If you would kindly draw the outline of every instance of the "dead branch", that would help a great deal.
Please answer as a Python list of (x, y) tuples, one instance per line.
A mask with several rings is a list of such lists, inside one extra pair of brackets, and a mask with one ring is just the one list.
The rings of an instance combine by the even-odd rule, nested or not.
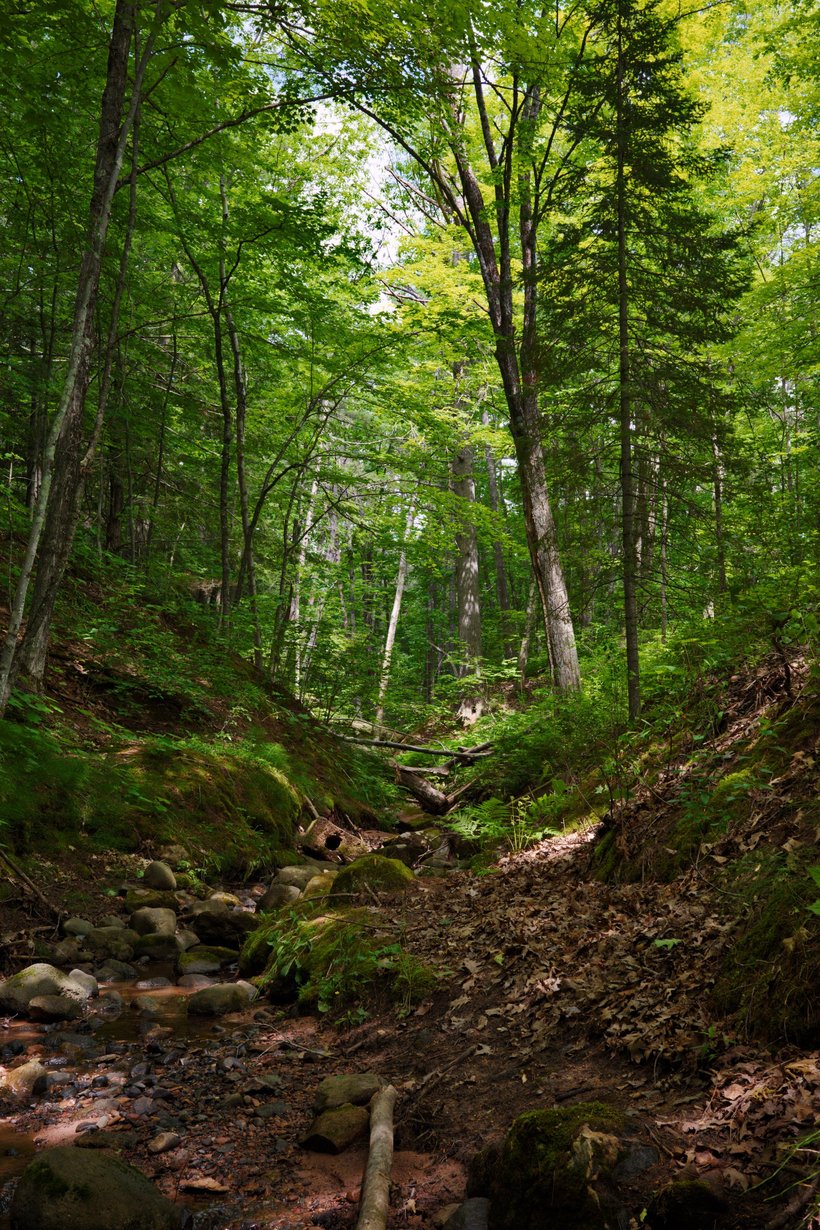
[(362, 1189), (359, 1217), (356, 1224), (356, 1230), (385, 1230), (389, 1208), (389, 1195), (393, 1153), (393, 1113), (397, 1092), (391, 1084), (374, 1095), (370, 1105), (370, 1149)]

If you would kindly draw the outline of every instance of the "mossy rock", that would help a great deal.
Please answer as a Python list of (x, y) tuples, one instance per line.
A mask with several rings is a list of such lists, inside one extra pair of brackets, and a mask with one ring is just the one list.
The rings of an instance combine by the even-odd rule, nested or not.
[(141, 887), (129, 889), (126, 894), (125, 901), (126, 910), (131, 914), (142, 908), (160, 908), (169, 909), (177, 913), (179, 912), (179, 904), (174, 893), (169, 891)]
[(134, 954), (136, 958), (147, 957), (153, 960), (175, 959), (180, 953), (180, 941), (176, 935), (158, 934), (142, 935), (134, 947)]
[(329, 897), (338, 874), (333, 872), (314, 875), (307, 883), (301, 895), (301, 900), (306, 901), (313, 900), (315, 901)]
[(398, 860), (386, 858), (375, 853), (356, 860), (341, 870), (335, 878), (330, 895), (330, 900), (359, 897), (369, 892), (384, 893), (404, 892), (414, 881), (413, 872)]
[(648, 1207), (648, 1221), (654, 1230), (718, 1230), (729, 1207), (724, 1197), (705, 1181), (697, 1179), (682, 1179), (670, 1183), (654, 1196)]
[(221, 968), (234, 963), (238, 960), (238, 952), (234, 949), (216, 946), (197, 945), (177, 955), (177, 969), (180, 975), (200, 973), (205, 974), (217, 973)]
[(269, 963), (271, 955), (271, 940), (279, 931), (279, 921), (270, 921), (261, 925), (257, 930), (249, 934), (243, 944), (239, 954), (239, 972), (244, 977), (249, 977), (261, 974)]
[(605, 1230), (613, 1224), (614, 1199), (610, 1177), (622, 1150), (617, 1134), (624, 1127), (624, 1118), (617, 1110), (603, 1103), (595, 1102), (528, 1112), (516, 1119), (501, 1145), (482, 1151), (469, 1166), (467, 1196), (488, 1196), (491, 1203), (490, 1230), (541, 1230), (546, 1224), (560, 1226), (564, 1230)]

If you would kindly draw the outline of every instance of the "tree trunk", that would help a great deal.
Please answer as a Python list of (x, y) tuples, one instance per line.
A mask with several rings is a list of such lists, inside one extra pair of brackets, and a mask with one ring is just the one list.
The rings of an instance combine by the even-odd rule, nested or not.
[[(510, 600), (506, 569), (501, 541), (497, 537), (493, 542), (493, 553), (496, 587), (496, 595), (499, 607), (502, 636), (506, 656), (511, 656), (514, 650), (510, 638), (509, 618)], [(485, 462), (487, 471), (489, 503), (492, 510), (499, 517), (503, 516), (503, 506), (500, 498), (495, 460), (492, 450), (488, 443), (485, 447)], [(482, 423), (485, 427), (489, 426), (489, 416), (486, 406), (482, 411)]]
[(406, 549), (406, 543), (412, 529), (415, 509), (415, 500), (411, 500), (407, 514), (404, 537), (399, 563), (393, 602), (388, 625), (382, 662), (375, 722), (376, 727), (383, 726), (384, 704), (389, 684), (392, 657), (408, 569)]
[(93, 324), (103, 257), (113, 201), (127, 140), (132, 126), (151, 43), (135, 71), (130, 110), (122, 117), (128, 85), (129, 56), (135, 20), (134, 0), (117, 0), (110, 39), (106, 80), (102, 103), (86, 244), (79, 270), (66, 377), (61, 397), (44, 451), (41, 483), (17, 588), (11, 606), (9, 627), (0, 661), (0, 714), (4, 713), (21, 660), (18, 636), (22, 624), (29, 585), (36, 565), (35, 587), (26, 632), (25, 663), (41, 680), (54, 602), (73, 539), (76, 501), (81, 481), (83, 410), (90, 380), (94, 335)]
[(474, 457), (472, 447), (464, 442), (453, 458), (451, 464), (451, 486), (453, 493), (464, 503), (456, 515), (456, 585), (458, 620), (458, 634), (462, 656), (461, 673), (471, 673), (479, 669), (482, 651), (478, 540), (473, 517), (473, 507), (475, 503), (475, 482), (473, 472)]

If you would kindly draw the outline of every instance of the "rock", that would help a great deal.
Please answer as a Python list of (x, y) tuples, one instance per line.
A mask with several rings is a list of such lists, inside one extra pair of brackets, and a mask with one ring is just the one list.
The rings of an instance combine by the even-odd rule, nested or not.
[(55, 963), (59, 966), (63, 966), (75, 965), (81, 958), (81, 954), (82, 950), (77, 939), (71, 938), (67, 938), (58, 943), (53, 949), (52, 958)]
[(326, 896), (330, 893), (333, 883), (336, 877), (336, 873), (330, 873), (328, 874), (318, 874), (313, 876), (308, 882), (301, 895), (303, 900), (314, 899), (321, 897)]
[(236, 895), (223, 891), (219, 891), (209, 895), (204, 904), (207, 906), (211, 903), (216, 903), (232, 909), (240, 907), (242, 903)]
[(181, 952), (181, 946), (177, 936), (173, 934), (147, 934), (140, 937), (135, 947), (134, 955), (138, 959), (144, 957), (155, 960), (175, 959)]
[(62, 930), (64, 935), (71, 937), (82, 937), (86, 935), (94, 928), (94, 924), (88, 920), (77, 917), (72, 917), (62, 922)]
[(727, 1201), (716, 1187), (703, 1179), (678, 1179), (665, 1186), (650, 1201), (647, 1213), (647, 1220), (654, 1230), (715, 1230), (720, 1224), (729, 1207)]
[(175, 896), (172, 892), (146, 888), (131, 888), (126, 891), (125, 906), (128, 913), (132, 914), (140, 908), (168, 908), (176, 911), (178, 904)]
[(484, 1150), (470, 1163), (466, 1195), (489, 1197), (493, 1230), (541, 1230), (542, 1226), (555, 1224), (565, 1230), (603, 1230), (616, 1220), (617, 1205), (612, 1184), (612, 1173), (624, 1148), (615, 1133), (623, 1126), (623, 1118), (615, 1109), (601, 1103), (581, 1103), (576, 1105), (528, 1112), (516, 1119), (501, 1145)]
[(249, 1005), (251, 998), (248, 989), (249, 984), (225, 983), (218, 983), (194, 993), (187, 1002), (188, 1014), (208, 1016), (219, 1016), (229, 1013), (241, 1011)]
[(257, 904), (257, 912), (262, 913), (275, 911), (291, 903), (299, 898), (301, 890), (298, 886), (276, 882), (262, 895)]
[(443, 1230), (449, 1218), (461, 1208), (460, 1203), (450, 1203), (432, 1214), (432, 1224), (436, 1230)]
[(178, 1133), (170, 1131), (162, 1131), (150, 1141), (147, 1146), (149, 1152), (155, 1155), (166, 1152), (174, 1148), (180, 1143), (181, 1139)]
[(189, 854), (185, 847), (177, 843), (173, 843), (163, 847), (159, 852), (160, 859), (167, 864), (174, 870), (178, 870), (180, 864), (189, 862)]
[(182, 1221), (182, 1212), (163, 1196), (142, 1173), (109, 1152), (71, 1147), (60, 1147), (44, 1151), (31, 1162), (19, 1180), (10, 1209), (11, 1230), (178, 1230)]
[(317, 1117), (306, 1134), (299, 1142), (301, 1148), (312, 1151), (339, 1154), (367, 1134), (369, 1129), (369, 1111), (363, 1106), (343, 1105), (324, 1112)]
[(130, 929), (113, 927), (95, 928), (84, 937), (84, 945), (96, 956), (104, 959), (109, 957), (119, 961), (127, 962), (133, 957), (136, 944), (139, 938), (138, 934)]
[(95, 971), (95, 976), (99, 982), (110, 981), (129, 981), (136, 980), (139, 976), (138, 971), (129, 963), (108, 958), (100, 968)]
[(299, 865), (283, 868), (278, 872), (274, 882), (271, 886), (272, 888), (276, 885), (295, 887), (302, 891), (317, 872), (314, 866)]
[(178, 955), (177, 967), (179, 974), (209, 974), (218, 973), (224, 966), (232, 964), (238, 960), (238, 952), (235, 948), (216, 947), (197, 945)]
[(48, 1074), (46, 1068), (36, 1060), (32, 1060), (6, 1072), (4, 1076), (0, 1077), (0, 1088), (22, 1101), (30, 1099), (33, 1095), (36, 1086), (41, 1082), (44, 1086)]
[(131, 1008), (149, 1017), (158, 1017), (162, 1015), (164, 1010), (164, 1006), (162, 1001), (156, 997), (146, 994), (136, 996), (132, 1001)]
[(465, 1201), (454, 1210), (444, 1223), (444, 1230), (487, 1230), (489, 1225), (490, 1201), (486, 1198), (473, 1197)]
[(177, 937), (181, 950), (185, 951), (199, 944), (200, 942), (199, 938), (194, 931), (184, 928), (177, 933)]
[(100, 994), (101, 1007), (115, 1009), (119, 1012), (124, 1008), (124, 1000), (120, 993), (114, 990), (106, 990)]
[(177, 927), (177, 917), (174, 911), (166, 908), (142, 907), (132, 914), (130, 920), (130, 927), (140, 935), (174, 935)]
[(27, 967), (0, 983), (0, 1008), (15, 1013), (25, 1013), (28, 1005), (33, 998), (43, 996), (66, 996), (80, 1002), (84, 1001), (88, 996), (86, 991), (68, 975), (48, 963), (38, 963)]
[(110, 915), (101, 919), (98, 925), (101, 927), (115, 927), (124, 928), (126, 925), (124, 920), (120, 917), (116, 915)]
[(177, 980), (177, 985), (184, 988), (195, 990), (214, 985), (216, 981), (212, 978), (201, 974), (192, 973), (184, 975)]
[(613, 1172), (614, 1179), (619, 1183), (630, 1179), (646, 1171), (659, 1161), (659, 1152), (652, 1146), (643, 1145), (634, 1143), (626, 1146), (626, 1152), (619, 1161)]
[(238, 948), (242, 943), (249, 932), (255, 930), (261, 922), (257, 915), (241, 910), (229, 911), (226, 906), (208, 901), (200, 904), (206, 907), (213, 906), (196, 912), (191, 922), (191, 928), (204, 944)]
[(84, 1014), (82, 1005), (77, 1000), (64, 995), (45, 995), (33, 997), (29, 1002), (27, 1010), (29, 1016), (32, 1020), (44, 1022), (55, 1022), (82, 1018)]
[(317, 1114), (346, 1104), (359, 1105), (366, 1105), (371, 1099), (386, 1083), (382, 1077), (374, 1073), (361, 1073), (332, 1076), (325, 1078), (318, 1087), (314, 1102), (314, 1110)]
[(71, 981), (83, 989), (84, 994), (89, 998), (96, 997), (99, 993), (99, 987), (96, 978), (92, 975), (83, 970), (77, 969), (72, 969), (68, 976)]
[(398, 860), (384, 857), (376, 854), (371, 854), (352, 863), (340, 871), (336, 877), (331, 892), (331, 898), (349, 898), (369, 891), (382, 892), (403, 892), (415, 881), (412, 871)]
[(146, 869), (143, 878), (144, 884), (149, 888), (164, 891), (174, 891), (177, 886), (175, 875), (171, 868), (167, 863), (157, 860), (150, 863)]

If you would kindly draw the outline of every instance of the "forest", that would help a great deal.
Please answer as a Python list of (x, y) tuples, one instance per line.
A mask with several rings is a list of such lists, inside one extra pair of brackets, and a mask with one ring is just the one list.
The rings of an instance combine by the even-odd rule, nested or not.
[(575, 3), (343, 0), (9, 0), (0, 16), (0, 563), (0, 1230), (262, 1230), (397, 1230), (807, 1230), (820, 1226), (820, 814), (818, 781), (820, 598), (820, 14), (809, 0), (579, 0)]

